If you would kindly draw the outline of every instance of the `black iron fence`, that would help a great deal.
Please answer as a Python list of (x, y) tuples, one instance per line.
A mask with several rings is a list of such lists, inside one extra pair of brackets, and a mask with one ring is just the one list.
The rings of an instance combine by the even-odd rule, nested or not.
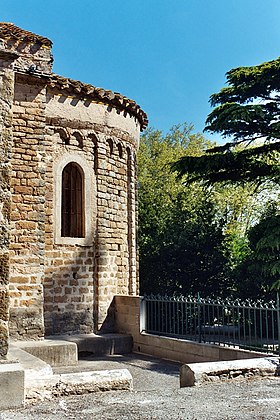
[(268, 303), (260, 301), (254, 302), (250, 300), (243, 301), (239, 300), (203, 298), (199, 296), (173, 297), (154, 295), (144, 296), (142, 303), (142, 331), (153, 334), (168, 336), (215, 344), (226, 345), (269, 353), (280, 353), (280, 319), (279, 296), (276, 302), (272, 301)]

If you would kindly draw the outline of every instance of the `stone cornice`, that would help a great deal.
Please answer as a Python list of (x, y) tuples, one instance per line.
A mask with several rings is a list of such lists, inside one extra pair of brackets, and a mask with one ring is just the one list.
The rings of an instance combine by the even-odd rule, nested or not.
[(148, 124), (148, 119), (146, 114), (136, 102), (118, 93), (91, 85), (54, 74), (52, 74), (48, 81), (48, 85), (52, 88), (56, 89), (70, 96), (72, 95), (79, 96), (81, 99), (104, 103), (123, 111), (125, 111), (134, 116), (139, 122), (142, 130), (146, 128)]

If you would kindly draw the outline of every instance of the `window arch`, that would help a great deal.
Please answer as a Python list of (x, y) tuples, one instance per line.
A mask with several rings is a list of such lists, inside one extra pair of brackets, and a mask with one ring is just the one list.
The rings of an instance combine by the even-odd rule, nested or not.
[(107, 139), (107, 152), (109, 155), (110, 157), (113, 153), (113, 148), (114, 148), (112, 139), (108, 138), (110, 139)]
[(60, 129), (55, 129), (55, 131), (54, 132), (59, 134), (60, 138), (61, 139), (63, 144), (68, 145), (70, 144), (70, 139), (69, 135), (65, 129), (63, 128), (58, 128)]
[(123, 149), (121, 144), (119, 142), (117, 146), (119, 157), (122, 158), (123, 156)]
[(83, 147), (83, 139), (82, 135), (78, 132), (74, 132), (73, 135), (73, 136), (75, 140), (73, 141), (73, 145), (77, 146), (82, 149)]
[[(53, 222), (54, 230), (54, 240), (55, 244), (72, 245), (87, 246), (91, 246), (94, 240), (96, 229), (97, 207), (96, 194), (97, 196), (96, 185), (96, 178), (92, 160), (88, 161), (81, 153), (67, 151), (56, 158), (53, 163), (54, 197), (54, 218)], [(71, 218), (69, 215), (69, 211), (64, 213), (63, 209), (67, 209), (67, 205), (65, 202), (66, 197), (63, 198), (63, 194), (66, 194), (66, 175), (70, 167), (69, 164), (76, 167), (78, 171), (78, 183), (82, 184), (82, 188), (76, 188), (83, 191), (79, 196), (81, 198), (82, 208), (81, 214), (82, 228), (80, 228), (82, 235), (76, 232), (76, 236), (62, 236), (65, 235), (70, 235), (68, 227), (68, 234), (65, 226), (66, 220), (71, 222)], [(65, 179), (64, 184), (62, 179)], [(76, 214), (80, 213), (77, 210)], [(72, 214), (72, 219), (75, 217)]]
[(61, 207), (61, 237), (70, 237), (81, 238), (85, 237), (85, 217), (84, 194), (84, 174), (82, 169), (76, 162), (69, 162), (64, 168), (62, 172)]

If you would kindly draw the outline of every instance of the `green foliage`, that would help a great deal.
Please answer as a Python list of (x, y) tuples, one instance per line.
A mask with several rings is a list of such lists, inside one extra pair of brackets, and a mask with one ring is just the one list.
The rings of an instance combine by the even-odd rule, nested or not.
[[(161, 245), (161, 240), (166, 241), (165, 232), (167, 226), (172, 222), (174, 214), (177, 210), (178, 205), (191, 206), (191, 201), (186, 199), (188, 194), (181, 182), (176, 179), (176, 175), (170, 170), (170, 163), (180, 157), (187, 152), (193, 155), (198, 154), (201, 149), (210, 145), (201, 134), (192, 134), (193, 127), (185, 124), (182, 126), (174, 126), (167, 135), (163, 136), (161, 131), (149, 129), (142, 135), (138, 156), (139, 172), (138, 176), (139, 186), (139, 207), (140, 245), (143, 250), (146, 246), (149, 252)], [(194, 187), (191, 187), (189, 193), (193, 194)], [(195, 190), (196, 194), (201, 194), (201, 189), (199, 192), (197, 188)], [(156, 236), (158, 240), (156, 244), (154, 240)]]
[(267, 140), (278, 139), (280, 134), (278, 117), (280, 109), (280, 98), (278, 93), (280, 90), (280, 58), (257, 66), (245, 67), (240, 67), (229, 71), (226, 75), (228, 87), (221, 89), (221, 91), (211, 96), (210, 102), (213, 106), (217, 106), (210, 114), (206, 121), (206, 130), (213, 132), (219, 132), (226, 136), (232, 135), (235, 141), (250, 141), (260, 138), (266, 138)]
[(280, 143), (268, 144), (255, 147), (233, 150), (224, 150), (223, 146), (208, 150), (208, 153), (201, 156), (191, 156), (187, 155), (182, 157), (172, 165), (173, 170), (178, 172), (179, 177), (186, 176), (186, 183), (191, 183), (195, 181), (205, 181), (210, 184), (225, 182), (238, 183), (243, 184), (250, 181), (259, 181), (265, 178), (272, 179), (276, 181), (280, 179), (279, 155)]
[(202, 150), (212, 145), (200, 134), (192, 134), (192, 126), (185, 125), (173, 127), (165, 137), (160, 131), (149, 130), (143, 135), (138, 156), (139, 160), (139, 239), (140, 261), (140, 275), (141, 293), (150, 292), (171, 293), (175, 292), (186, 293), (204, 290), (209, 293), (220, 293), (230, 285), (226, 273), (226, 259), (223, 252), (222, 245), (224, 237), (222, 224), (216, 217), (217, 213), (216, 202), (210, 198), (209, 191), (198, 184), (191, 185), (187, 188), (178, 180), (175, 173), (171, 170), (170, 163), (187, 153), (194, 156), (201, 154)]
[(259, 208), (253, 217), (248, 217), (249, 222), (243, 232), (238, 229), (239, 222), (231, 225), (233, 229), (226, 223), (224, 250), (226, 256), (234, 278), (233, 287), (239, 295), (255, 297), (268, 297), (272, 287), (276, 289), (280, 289), (280, 259), (279, 255), (280, 241), (280, 217), (277, 213), (271, 214), (267, 213), (262, 216), (266, 204), (269, 200), (269, 194), (273, 193), (271, 199), (276, 202), (275, 192), (280, 182), (280, 167), (279, 163), (280, 151), (280, 58), (257, 66), (233, 68), (226, 75), (228, 86), (211, 96), (210, 101), (215, 108), (207, 118), (205, 130), (214, 133), (220, 133), (225, 137), (229, 137), (229, 142), (222, 146), (216, 146), (207, 150), (205, 154), (194, 157), (187, 154), (179, 159), (173, 164), (173, 168), (185, 181), (187, 185), (198, 182), (211, 186), (215, 185), (234, 185), (244, 190), (252, 189), (252, 196), (258, 199), (263, 205), (263, 209)]
[(251, 228), (248, 234), (249, 246), (250, 252), (237, 269), (237, 275), (241, 275), (243, 279), (243, 285), (241, 285), (241, 293), (246, 294), (251, 297), (274, 297), (274, 294), (271, 294), (272, 287), (277, 288), (279, 282), (280, 274), (280, 216), (275, 208), (269, 207), (260, 222)]
[[(240, 67), (229, 71), (226, 75), (228, 86), (210, 97), (210, 103), (216, 107), (207, 118), (205, 130), (214, 133), (220, 133), (225, 137), (230, 137), (231, 141), (227, 144), (210, 149), (207, 154), (196, 158), (188, 156), (182, 157), (173, 167), (180, 175), (189, 174), (189, 181), (206, 180), (210, 183), (221, 182), (245, 182), (254, 180), (273, 179), (279, 182), (280, 123), (279, 119), (280, 109), (280, 58), (257, 66), (247, 67)], [(251, 145), (251, 148), (236, 149), (236, 145)]]
[[(253, 182), (229, 185), (217, 184), (205, 186), (201, 181), (183, 183), (171, 168), (171, 163), (188, 153), (191, 157), (203, 156), (203, 151), (214, 146), (200, 134), (192, 134), (192, 126), (185, 125), (173, 127), (166, 136), (156, 130), (148, 130), (143, 134), (138, 156), (139, 162), (139, 235), (140, 267), (140, 281), (141, 293), (180, 293), (184, 294), (201, 292), (205, 295), (209, 294), (246, 297), (255, 295), (260, 297), (268, 293), (273, 279), (268, 274), (264, 275), (261, 267), (263, 263), (253, 247), (253, 236), (265, 208), (270, 201), (276, 200), (278, 196), (275, 192), (275, 186), (272, 182), (260, 183)], [(187, 173), (184, 180), (188, 180), (189, 175)], [(263, 230), (260, 224), (259, 232)], [(263, 218), (268, 217), (267, 212)]]

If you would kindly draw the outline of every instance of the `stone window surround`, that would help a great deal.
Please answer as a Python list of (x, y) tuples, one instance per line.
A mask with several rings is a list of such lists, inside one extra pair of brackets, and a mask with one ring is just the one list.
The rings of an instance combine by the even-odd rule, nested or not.
[[(85, 157), (78, 153), (74, 152), (66, 152), (56, 160), (55, 160), (53, 165), (54, 187), (54, 240), (55, 244), (89, 246), (93, 244), (95, 233), (96, 207), (96, 181), (93, 168), (93, 162), (87, 161)], [(61, 217), (62, 195), (62, 173), (65, 166), (71, 162), (78, 164), (84, 172), (84, 195), (85, 199), (84, 203), (85, 209), (85, 237), (81, 238), (71, 237), (61, 237)]]

